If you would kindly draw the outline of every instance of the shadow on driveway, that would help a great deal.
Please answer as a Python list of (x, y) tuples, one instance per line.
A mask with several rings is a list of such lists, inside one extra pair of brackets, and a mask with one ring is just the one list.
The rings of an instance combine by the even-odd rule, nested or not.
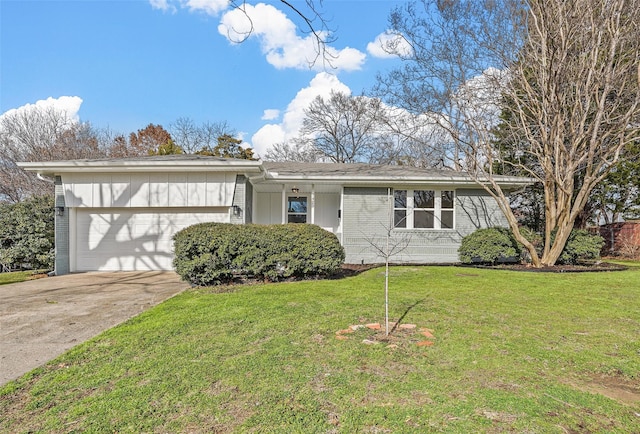
[(110, 328), (179, 293), (189, 287), (175, 272), (94, 272), (52, 277), (0, 286), (0, 386), (15, 379), (54, 358), (76, 345)]

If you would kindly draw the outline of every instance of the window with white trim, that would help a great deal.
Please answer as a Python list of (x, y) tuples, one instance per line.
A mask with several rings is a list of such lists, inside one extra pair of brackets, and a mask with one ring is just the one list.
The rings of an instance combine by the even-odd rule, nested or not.
[(452, 229), (454, 226), (454, 203), (455, 193), (451, 190), (394, 190), (394, 228), (422, 229)]

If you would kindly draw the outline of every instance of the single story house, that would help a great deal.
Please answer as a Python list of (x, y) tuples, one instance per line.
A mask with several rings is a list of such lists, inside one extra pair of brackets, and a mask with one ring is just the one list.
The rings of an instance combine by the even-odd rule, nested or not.
[[(506, 220), (494, 200), (466, 174), (452, 171), (362, 164), (267, 162), (187, 155), (174, 155), (121, 159), (59, 161), (19, 163), (21, 167), (55, 183), (56, 228), (55, 274), (100, 270), (172, 270), (172, 237), (179, 230), (200, 222), (279, 224), (290, 222), (316, 224), (336, 235), (345, 249), (347, 263), (377, 263), (385, 261), (378, 248), (384, 248), (389, 230), (391, 244), (402, 247), (390, 260), (399, 263), (453, 263), (458, 261), (457, 251), (462, 237), (479, 228), (506, 225)], [(507, 191), (521, 188), (531, 182), (529, 178), (501, 177), (501, 187)]]

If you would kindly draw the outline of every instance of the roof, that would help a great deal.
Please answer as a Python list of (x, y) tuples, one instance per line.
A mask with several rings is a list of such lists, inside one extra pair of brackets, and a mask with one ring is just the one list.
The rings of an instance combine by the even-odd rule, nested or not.
[[(477, 183), (468, 173), (449, 170), (427, 169), (408, 166), (388, 165), (378, 165), (358, 163), (321, 163), (275, 162), (225, 158), (184, 154), (174, 155), (111, 159), (92, 159), (17, 163), (23, 169), (47, 176), (65, 173), (76, 173), (88, 170), (92, 172), (182, 172), (189, 170), (237, 172), (248, 175), (254, 184), (264, 184), (288, 182), (360, 185), (392, 185), (437, 184), (470, 185)], [(493, 177), (503, 186), (514, 188), (524, 186), (533, 183), (529, 177), (498, 176)]]
[(138, 171), (151, 172), (155, 171), (180, 172), (189, 169), (200, 169), (210, 171), (238, 171), (243, 173), (250, 172), (261, 172), (260, 161), (185, 154), (178, 155), (152, 156), (111, 159), (88, 159), (57, 161), (33, 162), (21, 162), (16, 164), (24, 169), (48, 176), (64, 173), (80, 172), (89, 169), (93, 172), (109, 172)]
[[(264, 180), (311, 182), (333, 182), (340, 181), (352, 184), (392, 183), (397, 184), (415, 184), (419, 183), (448, 184), (476, 184), (474, 178), (467, 173), (448, 169), (428, 169), (409, 166), (389, 165), (378, 165), (358, 163), (309, 163), (287, 162), (263, 162), (262, 165), (265, 170)], [(515, 187), (528, 185), (533, 183), (532, 179), (525, 177), (519, 177), (495, 175), (494, 179), (501, 184)]]

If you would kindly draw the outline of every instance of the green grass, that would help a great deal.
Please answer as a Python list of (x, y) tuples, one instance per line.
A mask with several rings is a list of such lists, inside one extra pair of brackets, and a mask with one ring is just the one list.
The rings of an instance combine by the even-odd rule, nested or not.
[(532, 273), (451, 267), (398, 267), (391, 270), (390, 313), (393, 318), (433, 330), (436, 345), (419, 348), (420, 333), (395, 332), (389, 341), (398, 346), (362, 344), (363, 339), (374, 337), (372, 331), (359, 330), (344, 341), (336, 339), (336, 332), (353, 324), (383, 321), (384, 273), (380, 268), (339, 281), (312, 281), (239, 287), (225, 294), (206, 289), (188, 291), (79, 346), (49, 364), (0, 389), (0, 432), (298, 432), (302, 433), (357, 432), (640, 432), (640, 267), (621, 272), (561, 274)]
[(33, 276), (39, 273), (36, 271), (18, 271), (16, 272), (0, 273), (0, 285), (20, 282), (28, 280)]

